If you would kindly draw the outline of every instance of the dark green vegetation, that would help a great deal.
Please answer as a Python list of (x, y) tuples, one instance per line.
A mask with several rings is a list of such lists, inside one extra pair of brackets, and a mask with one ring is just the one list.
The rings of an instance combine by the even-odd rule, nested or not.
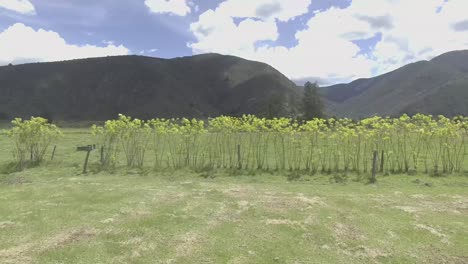
[(404, 113), (412, 115), (418, 113), (451, 116), (468, 114), (468, 50), (447, 53), (428, 61), (422, 61), (408, 65), (389, 73), (369, 79), (360, 79), (348, 84), (341, 84), (325, 88), (326, 98), (331, 101), (328, 112), (334, 115), (355, 118), (360, 118), (374, 115), (387, 116), (398, 116)]
[(100, 58), (49, 63), (40, 63), (0, 67), (0, 119), (10, 119), (17, 117), (41, 116), (54, 120), (104, 120), (116, 117), (118, 113), (124, 113), (138, 118), (167, 117), (194, 117), (205, 118), (210, 116), (229, 115), (235, 116), (250, 113), (262, 116), (295, 116), (300, 95), (294, 83), (279, 72), (266, 64), (244, 60), (236, 57), (213, 54), (206, 54), (197, 56), (178, 58), (169, 60), (137, 56), (127, 56)]
[[(45, 159), (41, 166), (11, 173), (6, 172), (11, 161), (12, 142), (7, 137), (0, 137), (0, 200), (0, 263), (28, 264), (35, 263), (358, 263), (466, 263), (468, 257), (467, 242), (468, 201), (466, 176), (455, 174), (444, 177), (430, 177), (422, 175), (379, 175), (377, 185), (367, 185), (355, 181), (355, 174), (337, 184), (331, 176), (318, 175), (310, 176), (283, 173), (216, 172), (197, 172), (184, 170), (156, 172), (150, 169), (128, 169), (120, 167), (111, 173), (98, 170), (99, 152), (91, 152), (91, 174), (81, 175), (85, 152), (76, 152), (76, 146), (95, 143), (89, 129), (64, 129), (64, 136), (56, 142), (58, 147), (54, 161)], [(51, 157), (50, 148), (45, 157)]]
[(302, 118), (305, 120), (311, 120), (315, 118), (325, 118), (325, 111), (324, 107), (325, 107), (320, 94), (318, 84), (316, 83), (313, 84), (309, 82), (306, 82), (304, 88), (303, 96), (302, 101)]
[[(48, 63), (40, 63), (0, 67), (0, 120), (8, 120), (17, 117), (43, 116), (53, 120), (104, 120), (117, 117), (118, 112), (140, 118), (165, 117), (191, 117), (204, 118), (222, 115), (239, 116), (243, 114), (253, 114), (270, 118), (277, 116), (300, 117), (303, 111), (301, 96), (303, 92), (292, 82), (279, 72), (266, 64), (244, 60), (240, 58), (215, 54), (207, 54), (170, 60), (137, 56), (123, 56)], [(424, 61), (408, 65), (389, 73), (374, 78), (357, 80), (349, 84), (342, 84), (323, 88), (328, 116), (360, 118), (376, 115), (383, 116), (399, 116), (404, 113), (411, 114), (418, 113), (449, 116), (468, 115), (468, 51), (455, 51), (440, 56), (430, 61)]]

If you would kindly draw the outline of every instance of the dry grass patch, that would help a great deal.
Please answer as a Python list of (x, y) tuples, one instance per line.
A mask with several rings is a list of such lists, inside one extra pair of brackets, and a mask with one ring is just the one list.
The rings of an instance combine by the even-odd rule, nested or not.
[(4, 222), (0, 222), (0, 229), (4, 229), (11, 228), (17, 225), (16, 223), (9, 221), (2, 221)]
[(21, 263), (25, 264), (28, 263), (32, 263), (32, 256), (39, 253), (67, 246), (68, 245), (79, 242), (83, 240), (88, 240), (94, 238), (98, 234), (97, 230), (92, 228), (84, 227), (82, 228), (73, 230), (61, 233), (52, 237), (43, 240), (39, 242), (33, 243), (28, 243), (18, 246), (13, 247), (8, 249), (0, 250), (0, 263), (4, 263), (13, 264)]
[(450, 243), (447, 235), (443, 233), (439, 230), (431, 226), (422, 224), (415, 224), (416, 228), (423, 230), (425, 230), (436, 236), (440, 238), (442, 243), (448, 244)]
[(176, 242), (177, 243), (175, 247), (176, 255), (178, 257), (183, 257), (190, 256), (199, 251), (202, 249), (202, 243), (206, 240), (198, 233), (192, 232), (188, 232), (178, 239)]

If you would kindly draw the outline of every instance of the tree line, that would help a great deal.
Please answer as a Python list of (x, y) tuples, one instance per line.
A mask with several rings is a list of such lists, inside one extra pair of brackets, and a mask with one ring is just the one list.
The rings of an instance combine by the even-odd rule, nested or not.
[[(268, 119), (283, 117), (292, 117), (303, 121), (307, 121), (316, 118), (324, 118), (326, 117), (324, 104), (321, 96), (320, 89), (317, 83), (306, 82), (303, 89), (300, 90), (300, 99), (293, 99), (287, 97), (292, 95), (290, 94), (275, 94), (269, 95), (267, 99), (260, 106), (261, 108), (257, 115)], [(233, 114), (230, 116), (241, 117), (243, 114)]]

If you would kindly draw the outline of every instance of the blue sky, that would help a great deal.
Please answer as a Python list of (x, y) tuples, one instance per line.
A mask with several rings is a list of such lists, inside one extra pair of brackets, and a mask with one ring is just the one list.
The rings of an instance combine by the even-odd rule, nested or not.
[(211, 52), (229, 54), (269, 63), (295, 81), (317, 80), (324, 84), (350, 81), (358, 78), (375, 76), (414, 61), (428, 59), (447, 51), (458, 49), (468, 49), (468, 16), (464, 10), (468, 10), (468, 1), (463, 0), (247, 0), (73, 0), (0, 0), (0, 64), (63, 60), (76, 58), (131, 54), (168, 58)]

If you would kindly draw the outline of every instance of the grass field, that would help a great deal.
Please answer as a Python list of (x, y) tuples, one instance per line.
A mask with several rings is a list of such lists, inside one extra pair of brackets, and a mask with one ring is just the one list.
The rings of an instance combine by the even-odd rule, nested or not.
[(94, 163), (98, 161), (98, 153), (91, 154), (91, 174), (81, 175), (84, 153), (74, 151), (77, 145), (93, 144), (93, 140), (86, 129), (67, 129), (64, 136), (57, 145), (55, 161), (46, 161), (43, 166), (19, 172), (11, 172), (11, 145), (6, 137), (0, 137), (0, 263), (468, 263), (468, 179), (466, 174), (435, 177), (420, 175), (401, 175), (379, 176), (377, 185), (367, 185), (356, 180), (354, 175), (339, 183), (327, 175), (288, 177), (287, 173), (248, 173), (176, 171), (154, 172), (149, 168), (142, 170), (119, 169), (112, 173), (96, 171)]

